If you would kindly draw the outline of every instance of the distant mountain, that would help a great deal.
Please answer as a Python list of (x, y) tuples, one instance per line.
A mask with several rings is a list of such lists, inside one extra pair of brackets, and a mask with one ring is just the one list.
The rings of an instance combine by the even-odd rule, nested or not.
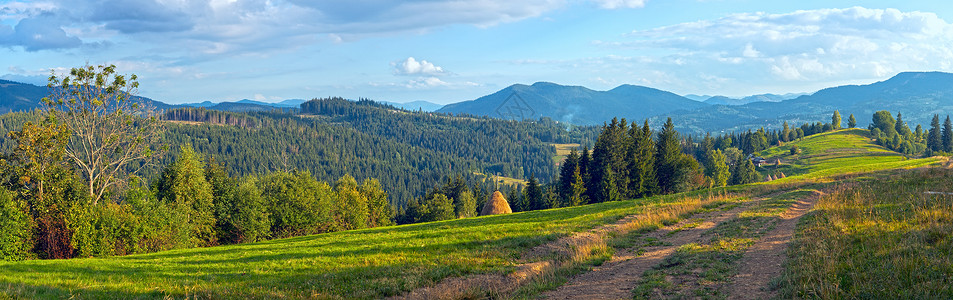
[(912, 129), (917, 125), (928, 126), (933, 114), (947, 115), (953, 113), (953, 74), (938, 72), (904, 72), (887, 80), (866, 85), (851, 85), (827, 88), (810, 95), (804, 95), (791, 100), (776, 102), (755, 102), (734, 106), (720, 105), (689, 111), (675, 112), (669, 115), (653, 118), (652, 123), (659, 124), (668, 116), (672, 117), (679, 130), (688, 133), (696, 133), (746, 130), (761, 127), (778, 130), (785, 120), (792, 126), (798, 126), (806, 122), (830, 122), (830, 118), (834, 110), (839, 110), (843, 120), (842, 125), (846, 126), (849, 114), (854, 114), (859, 127), (866, 127), (871, 121), (871, 116), (875, 111), (888, 110), (895, 114), (901, 112), (904, 119)]
[(425, 101), (415, 101), (403, 103), (390, 102), (386, 101), (380, 101), (380, 102), (400, 108), (412, 111), (415, 111), (419, 109), (423, 111), (432, 112), (438, 110), (444, 106), (442, 105)]
[[(49, 92), (47, 87), (24, 83), (4, 80), (0, 80), (0, 113), (5, 113), (13, 111), (27, 111), (44, 106), (41, 102), (42, 98), (48, 96)], [(173, 108), (174, 106), (147, 98), (137, 96), (132, 99), (138, 102), (144, 102), (158, 109), (166, 109)]]
[(699, 101), (703, 101), (708, 100), (708, 99), (713, 97), (714, 96), (706, 95), (701, 95), (691, 94), (687, 94), (682, 96), (691, 100)]
[(703, 101), (706, 103), (716, 105), (742, 105), (755, 102), (779, 102), (796, 98), (807, 93), (789, 93), (784, 95), (770, 94), (762, 94), (744, 97), (739, 99), (737, 98), (732, 98), (721, 96), (713, 96)]
[(615, 117), (626, 118), (633, 121), (639, 121), (646, 118), (679, 110), (689, 110), (709, 105), (668, 92), (641, 86), (623, 85), (608, 91), (597, 91), (578, 86), (566, 86), (545, 82), (539, 82), (532, 85), (515, 84), (490, 95), (473, 100), (446, 105), (436, 112), (498, 117), (505, 119), (536, 119), (544, 116), (559, 121), (582, 125), (598, 125)]

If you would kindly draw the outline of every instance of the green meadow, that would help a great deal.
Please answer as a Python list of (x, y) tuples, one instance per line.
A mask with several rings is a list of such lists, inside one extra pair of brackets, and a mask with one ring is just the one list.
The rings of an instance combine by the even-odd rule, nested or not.
[[(778, 193), (739, 221), (725, 225), (716, 241), (725, 248), (720, 252), (697, 245), (680, 250), (681, 259), (703, 263), (709, 260), (725, 264), (711, 267), (711, 282), (726, 282), (717, 271), (730, 267), (748, 245), (764, 232), (759, 224), (778, 216), (803, 191), (797, 189), (810, 184), (811, 189), (834, 189), (801, 224), (784, 279), (776, 283), (784, 296), (810, 298), (876, 298), (887, 295), (914, 298), (947, 298), (953, 295), (950, 232), (953, 227), (953, 196), (922, 194), (928, 191), (953, 192), (952, 172), (942, 169), (903, 171), (899, 169), (938, 165), (942, 157), (912, 159), (870, 143), (865, 130), (851, 129), (816, 135), (761, 152), (765, 158), (781, 157), (785, 179), (751, 185), (648, 198), (511, 214), (331, 233), (239, 245), (178, 250), (110, 258), (0, 262), (0, 298), (188, 298), (379, 298), (397, 295), (453, 277), (481, 274), (505, 274), (515, 271), (531, 248), (579, 232), (587, 231), (631, 215), (652, 214), (666, 208), (699, 204), (697, 197), (728, 191), (760, 195)], [(660, 288), (657, 277), (666, 275), (664, 269), (642, 283), (642, 291)], [(902, 290), (896, 295), (882, 289), (895, 281)], [(801, 154), (790, 155), (790, 145), (799, 145)], [(765, 174), (775, 171), (772, 164), (758, 169)], [(534, 297), (536, 290), (519, 297)], [(878, 170), (880, 175), (862, 175)], [(829, 257), (817, 258), (831, 251)]]

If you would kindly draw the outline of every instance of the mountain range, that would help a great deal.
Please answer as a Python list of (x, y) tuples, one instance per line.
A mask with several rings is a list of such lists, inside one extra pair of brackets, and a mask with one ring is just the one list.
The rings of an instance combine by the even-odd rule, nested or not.
[[(636, 121), (648, 119), (653, 126), (659, 126), (670, 116), (683, 133), (725, 132), (760, 128), (778, 129), (784, 121), (795, 127), (807, 122), (828, 122), (834, 110), (841, 111), (845, 126), (849, 114), (854, 114), (860, 126), (866, 126), (876, 110), (887, 110), (902, 113), (905, 121), (913, 127), (918, 124), (926, 126), (934, 114), (946, 115), (953, 111), (953, 74), (940, 72), (904, 72), (884, 81), (863, 85), (850, 85), (827, 88), (811, 94), (764, 94), (738, 98), (716, 96), (680, 95), (644, 86), (622, 85), (607, 91), (598, 91), (579, 86), (568, 86), (545, 82), (538, 82), (531, 85), (515, 84), (491, 94), (472, 100), (442, 106), (424, 101), (401, 103), (387, 102), (383, 103), (406, 109), (494, 117), (506, 119), (527, 119), (534, 120), (544, 117), (561, 122), (578, 125), (600, 125), (615, 117)], [(46, 87), (0, 79), (0, 113), (28, 110), (40, 107), (40, 99), (48, 94)], [(172, 105), (139, 96), (139, 101), (146, 101), (157, 108), (198, 107), (229, 111), (258, 111), (294, 108), (305, 100), (291, 99), (275, 103), (271, 103), (245, 99), (233, 102), (206, 102)]]
[(489, 95), (474, 100), (444, 105), (438, 112), (497, 117), (505, 119), (537, 119), (541, 117), (548, 117), (558, 121), (580, 125), (591, 125), (600, 124), (617, 116), (635, 120), (666, 114), (681, 109), (691, 109), (708, 106), (708, 104), (688, 99), (673, 93), (643, 86), (623, 85), (608, 91), (597, 91), (579, 86), (566, 86), (545, 82), (538, 82), (531, 85), (516, 84)]

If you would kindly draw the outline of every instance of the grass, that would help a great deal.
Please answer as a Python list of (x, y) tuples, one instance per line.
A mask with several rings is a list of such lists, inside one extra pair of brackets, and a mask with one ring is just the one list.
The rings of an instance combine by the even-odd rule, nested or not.
[[(515, 291), (515, 298), (529, 298), (565, 283), (569, 277), (604, 262), (615, 250), (660, 242), (639, 240), (640, 234), (675, 223), (695, 212), (737, 206), (737, 195), (776, 195), (743, 213), (738, 220), (722, 224), (707, 242), (682, 247), (667, 265), (653, 271), (637, 292), (647, 295), (699, 297), (718, 294), (736, 259), (801, 192), (797, 188), (844, 179), (844, 174), (935, 165), (941, 158), (910, 159), (870, 143), (856, 128), (813, 136), (795, 142), (803, 152), (792, 157), (785, 146), (765, 150), (763, 157), (781, 156), (788, 178), (770, 182), (676, 195), (513, 214), (333, 233), (241, 245), (178, 250), (113, 258), (0, 262), (0, 298), (320, 298), (380, 298), (396, 295), (452, 277), (479, 274), (507, 274), (514, 271), (533, 247), (617, 221), (628, 215), (639, 215), (606, 236), (561, 258), (555, 269)], [(937, 174), (894, 178), (858, 177), (873, 182), (902, 181), (896, 184), (870, 184), (851, 179), (858, 187), (843, 187), (844, 193), (858, 189), (871, 191), (851, 199), (850, 205), (841, 204), (847, 196), (829, 196), (804, 225), (786, 279), (778, 283), (785, 296), (798, 297), (865, 298), (889, 294), (882, 289), (895, 280), (904, 294), (892, 294), (901, 297), (951, 297), (950, 231), (953, 227), (953, 196), (915, 196), (928, 189), (953, 193), (949, 171)], [(704, 283), (687, 289), (665, 278), (690, 275)], [(723, 196), (717, 201), (704, 200), (705, 196), (715, 191)], [(829, 250), (836, 254), (817, 260)], [(891, 267), (899, 270), (896, 274), (888, 274)]]
[(949, 299), (953, 297), (953, 196), (924, 194), (927, 192), (953, 192), (953, 170), (933, 168), (931, 169), (903, 171), (883, 179), (842, 185), (819, 200), (812, 215), (801, 220), (795, 242), (789, 251), (792, 259), (787, 263), (784, 278), (778, 282), (782, 298), (820, 298), (829, 299), (862, 298)]
[[(767, 165), (758, 169), (764, 176), (779, 171), (788, 176), (771, 182), (778, 183), (823, 179), (832, 176), (861, 173), (892, 169), (921, 167), (935, 164), (940, 161), (941, 157), (917, 158), (909, 158), (901, 154), (872, 143), (870, 139), (866, 137), (868, 130), (860, 129), (845, 129), (814, 135), (777, 147), (773, 147), (759, 153), (769, 161), (780, 158), (782, 162), (782, 166)], [(791, 155), (789, 149), (794, 145), (800, 146), (802, 153)]]
[(157, 253), (100, 259), (38, 260), (19, 262), (0, 262), (0, 294), (20, 298), (147, 298), (176, 297), (227, 298), (303, 298), (322, 297), (377, 298), (395, 295), (454, 276), (485, 273), (507, 273), (513, 271), (521, 255), (534, 246), (618, 220), (624, 216), (656, 209), (661, 213), (670, 208), (688, 207), (679, 197), (667, 196), (540, 211), (315, 235), (250, 244), (169, 251)]
[(795, 190), (782, 193), (758, 202), (751, 208), (740, 213), (737, 218), (722, 223), (701, 235), (708, 238), (707, 243), (692, 243), (681, 246), (674, 253), (653, 269), (646, 272), (633, 292), (634, 298), (670, 299), (691, 298), (716, 299), (727, 297), (726, 289), (731, 279), (737, 272), (735, 264), (754, 243), (764, 234), (773, 228), (783, 212), (799, 198), (812, 194), (810, 190)]
[(572, 143), (568, 144), (552, 144), (555, 148), (557, 154), (553, 157), (553, 161), (555, 165), (560, 165), (565, 159), (568, 155), (572, 149), (579, 149), (580, 144), (576, 143)]

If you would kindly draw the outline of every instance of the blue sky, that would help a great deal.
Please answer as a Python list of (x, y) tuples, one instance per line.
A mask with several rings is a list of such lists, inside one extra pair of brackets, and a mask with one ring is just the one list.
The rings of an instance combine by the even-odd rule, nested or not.
[(42, 84), (52, 68), (56, 73), (86, 64), (116, 64), (122, 72), (140, 76), (140, 95), (171, 103), (255, 99), (267, 101), (334, 96), (402, 102), (424, 100), (442, 104), (474, 99), (516, 83), (546, 81), (606, 90), (622, 84), (644, 85), (677, 93), (740, 96), (764, 93), (812, 92), (828, 86), (876, 82), (904, 71), (953, 71), (953, 6), (945, 1), (816, 1), (654, 0), (487, 0), (460, 1), (422, 0), (399, 1), (381, 0), (222, 0), (200, 1), (186, 0), (12, 1), (0, 0), (0, 78)]

